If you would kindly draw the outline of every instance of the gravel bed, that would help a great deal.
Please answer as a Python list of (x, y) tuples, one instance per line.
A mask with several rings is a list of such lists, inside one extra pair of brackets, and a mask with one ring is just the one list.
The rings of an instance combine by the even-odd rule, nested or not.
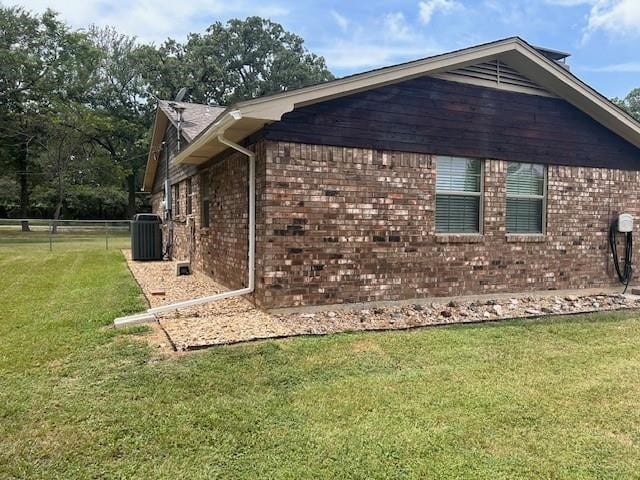
[[(404, 329), (423, 326), (503, 320), (513, 318), (522, 318), (640, 308), (640, 299), (636, 297), (602, 293), (595, 295), (535, 296), (494, 300), (453, 300), (445, 304), (439, 302), (356, 309), (327, 309), (313, 313), (271, 314), (255, 308), (251, 303), (240, 297), (188, 308), (158, 316), (158, 320), (177, 350), (189, 350), (208, 346), (298, 335), (314, 335), (354, 331)], [(131, 260), (129, 251), (124, 251), (129, 267), (152, 307), (225, 291), (223, 287), (202, 273), (195, 272), (191, 275), (176, 277), (175, 272), (175, 262), (135, 262)], [(151, 295), (154, 290), (164, 290), (165, 295)]]

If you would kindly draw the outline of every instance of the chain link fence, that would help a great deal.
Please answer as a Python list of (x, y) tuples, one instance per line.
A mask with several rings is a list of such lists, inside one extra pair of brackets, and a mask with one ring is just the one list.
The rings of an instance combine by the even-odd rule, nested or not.
[(62, 248), (90, 248), (121, 249), (130, 247), (131, 220), (59, 220), (37, 219), (0, 219), (0, 246), (24, 246), (39, 247), (52, 251)]

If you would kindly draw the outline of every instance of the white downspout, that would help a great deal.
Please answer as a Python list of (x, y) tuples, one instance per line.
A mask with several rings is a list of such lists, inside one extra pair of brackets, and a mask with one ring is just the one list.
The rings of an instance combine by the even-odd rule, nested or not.
[(255, 269), (256, 215), (255, 211), (256, 207), (256, 175), (255, 170), (256, 156), (254, 152), (231, 141), (223, 137), (223, 135), (219, 135), (217, 138), (219, 142), (226, 145), (247, 156), (249, 163), (249, 221), (248, 244), (248, 282), (247, 293), (252, 293), (255, 288)]
[(217, 140), (235, 150), (242, 153), (248, 157), (249, 165), (249, 218), (248, 241), (248, 286), (242, 289), (235, 290), (165, 305), (149, 309), (142, 313), (125, 317), (116, 318), (114, 321), (114, 327), (121, 327), (154, 320), (156, 314), (163, 313), (202, 304), (218, 301), (223, 299), (245, 295), (253, 292), (255, 288), (255, 195), (256, 188), (255, 173), (255, 153), (250, 150), (235, 143), (223, 137), (223, 135), (218, 135)]

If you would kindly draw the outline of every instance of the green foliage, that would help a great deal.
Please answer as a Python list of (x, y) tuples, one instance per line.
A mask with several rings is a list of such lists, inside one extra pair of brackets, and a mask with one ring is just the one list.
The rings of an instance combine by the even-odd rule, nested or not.
[[(124, 218), (127, 213), (127, 196), (125, 191), (117, 185), (98, 186), (89, 184), (71, 184), (65, 192), (64, 209), (60, 217), (64, 219), (100, 219), (104, 218), (119, 219)], [(55, 187), (47, 184), (43, 184), (35, 188), (32, 195), (34, 206), (43, 218), (53, 218), (55, 209), (58, 199), (58, 193)], [(142, 204), (137, 206), (141, 208)]]
[(624, 99), (614, 98), (613, 101), (615, 103), (623, 109), (640, 122), (640, 87), (631, 91)]
[[(78, 186), (93, 184), (86, 177), (97, 177), (92, 172), (100, 171), (98, 187), (125, 192), (125, 210), (106, 205), (102, 212), (116, 212), (123, 217), (131, 217), (141, 206), (139, 190), (146, 160), (151, 123), (157, 97), (172, 99), (180, 88), (187, 87), (191, 101), (227, 103), (332, 79), (322, 58), (307, 52), (300, 37), (286, 31), (278, 24), (256, 17), (230, 21), (226, 25), (216, 22), (203, 34), (190, 34), (184, 45), (170, 39), (160, 46), (139, 44), (135, 38), (120, 34), (112, 28), (90, 27), (86, 30), (73, 31), (51, 11), (37, 16), (18, 7), (0, 7), (0, 140), (0, 169), (3, 184), (14, 184), (0, 199), (0, 213), (25, 216), (46, 212), (55, 216), (86, 216), (95, 209), (78, 210), (74, 206)], [(113, 200), (121, 201), (123, 195), (116, 195)], [(103, 198), (97, 193), (94, 200)]]
[(71, 168), (77, 170), (80, 158), (86, 160), (83, 169), (91, 169), (91, 158), (88, 154), (89, 143), (79, 130), (81, 118), (77, 114), (95, 84), (95, 75), (99, 50), (92, 44), (84, 33), (72, 31), (49, 10), (39, 17), (16, 7), (0, 7), (0, 20), (4, 27), (0, 36), (0, 61), (4, 66), (0, 71), (0, 83), (4, 88), (0, 98), (0, 150), (4, 182), (9, 183), (12, 176), (19, 191), (18, 198), (6, 198), (0, 204), (5, 214), (28, 216), (42, 212), (33, 201), (32, 193), (39, 188), (56, 186), (57, 196), (53, 204), (58, 206), (58, 214), (63, 205)]
[(281, 25), (259, 17), (250, 17), (245, 20), (231, 20), (225, 24), (218, 22), (211, 25), (204, 34), (190, 34), (185, 44), (180, 44), (170, 39), (153, 52), (149, 46), (146, 57), (151, 61), (145, 70), (153, 95), (163, 98), (173, 98), (181, 87), (187, 87), (189, 100), (199, 103), (212, 102), (225, 105), (238, 101), (330, 80), (334, 77), (327, 69), (324, 59), (307, 51), (304, 47), (303, 38), (284, 30)]
[(19, 189), (18, 185), (13, 178), (4, 175), (0, 175), (0, 218), (9, 216), (9, 212), (17, 211), (19, 207)]

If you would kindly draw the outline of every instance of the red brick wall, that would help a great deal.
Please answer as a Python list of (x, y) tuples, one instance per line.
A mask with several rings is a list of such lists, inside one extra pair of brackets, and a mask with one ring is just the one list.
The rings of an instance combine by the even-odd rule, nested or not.
[[(291, 306), (418, 298), (423, 297), (607, 286), (616, 284), (607, 241), (608, 225), (617, 212), (628, 211), (640, 221), (640, 176), (639, 172), (548, 165), (547, 234), (542, 236), (507, 235), (505, 231), (505, 161), (485, 160), (483, 235), (435, 235), (435, 161), (431, 155), (262, 141), (254, 147), (257, 153), (257, 217), (256, 304), (271, 308)], [(246, 286), (248, 210), (247, 182), (248, 166), (246, 157), (235, 152), (225, 158), (215, 159), (193, 176), (193, 230), (186, 221), (186, 181), (180, 181), (181, 215), (176, 218), (174, 230), (174, 259), (188, 259), (191, 250), (194, 268), (202, 270), (230, 289)], [(211, 207), (210, 228), (202, 228), (200, 214), (201, 176), (205, 170), (210, 172)], [(153, 211), (159, 211), (162, 193), (152, 196)]]
[(607, 242), (608, 227), (616, 212), (629, 211), (640, 221), (640, 176), (638, 172), (582, 167), (548, 166), (547, 234), (542, 236), (507, 235), (505, 231), (505, 187), (506, 161), (485, 160), (483, 235), (436, 235), (434, 222), (435, 192), (435, 162), (431, 155), (277, 142), (264, 142), (265, 178), (258, 238), (259, 262), (256, 303), (269, 307), (405, 299), (423, 297), (607, 286), (616, 285)]
[[(190, 178), (192, 183), (192, 215), (187, 215), (187, 178), (173, 184), (179, 183), (180, 215), (174, 215), (173, 248), (173, 258), (177, 260), (191, 260), (193, 268), (203, 271), (223, 285), (231, 289), (246, 287), (247, 282), (248, 244), (248, 162), (246, 156), (236, 152), (209, 162)], [(208, 178), (210, 194), (210, 212), (209, 227), (205, 228), (202, 223), (201, 212), (201, 190), (203, 178)], [(163, 197), (162, 193), (152, 196), (153, 212), (161, 212), (160, 203)], [(164, 233), (166, 238), (168, 231), (165, 224)]]

